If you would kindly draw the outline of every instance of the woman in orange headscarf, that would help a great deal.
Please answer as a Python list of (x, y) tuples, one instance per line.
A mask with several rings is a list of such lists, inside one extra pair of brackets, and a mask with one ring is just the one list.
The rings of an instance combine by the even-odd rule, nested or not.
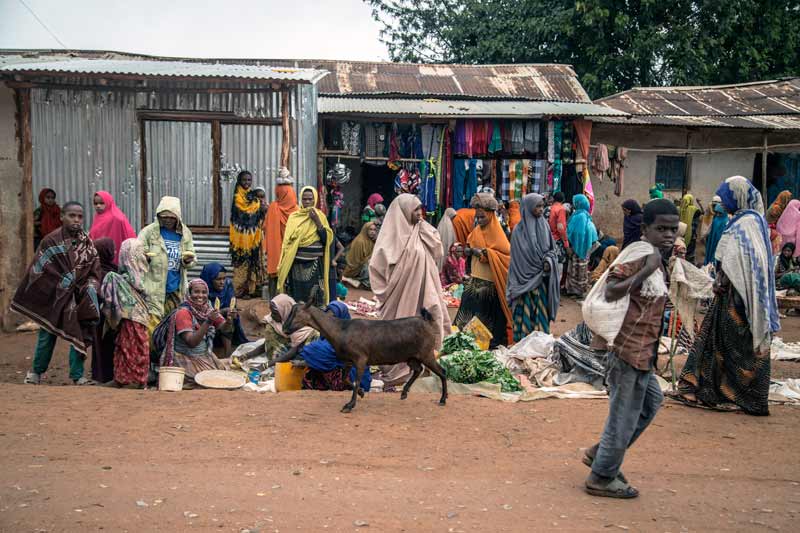
[(264, 224), (264, 232), (266, 236), (264, 243), (264, 249), (267, 259), (267, 272), (270, 284), (270, 295), (276, 295), (278, 270), (285, 229), (289, 216), (298, 209), (296, 192), (293, 187), (293, 179), (286, 167), (281, 167), (276, 181), (277, 185), (275, 191), (276, 199), (269, 206)]
[(490, 349), (508, 342), (511, 319), (511, 313), (505, 297), (510, 261), (510, 244), (496, 216), (497, 201), (491, 194), (479, 193), (472, 200), (471, 204), (475, 209), (475, 219), (478, 223), (467, 239), (468, 247), (464, 252), (471, 261), (471, 277), (465, 285), (461, 303), (454, 324), (462, 329), (474, 316), (478, 318), (492, 334)]
[(475, 218), (476, 210), (471, 208), (462, 208), (457, 211), (455, 216), (452, 220), (453, 226), (455, 233), (455, 241), (465, 243), (475, 226)]

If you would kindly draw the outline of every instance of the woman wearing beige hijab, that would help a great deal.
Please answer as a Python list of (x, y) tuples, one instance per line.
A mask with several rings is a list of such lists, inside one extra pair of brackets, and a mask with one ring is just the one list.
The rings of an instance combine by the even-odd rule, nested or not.
[[(451, 324), (446, 305), (442, 297), (442, 291), (437, 264), (444, 253), (438, 231), (423, 219), (421, 202), (415, 195), (401, 194), (390, 205), (374, 248), (369, 267), (372, 290), (380, 303), (380, 319), (387, 320), (418, 316), (422, 307), (432, 314), (441, 332), (437, 339), (437, 348), (441, 347), (442, 339), (450, 333)], [(389, 387), (405, 382), (410, 375), (410, 370), (405, 363), (381, 367), (380, 379)]]

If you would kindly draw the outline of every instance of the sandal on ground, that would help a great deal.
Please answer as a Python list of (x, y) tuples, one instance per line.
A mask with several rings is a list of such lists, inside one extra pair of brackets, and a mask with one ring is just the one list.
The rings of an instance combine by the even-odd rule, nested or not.
[(73, 384), (77, 386), (91, 386), (97, 384), (92, 380), (83, 376), (77, 380), (73, 380)]
[[(588, 454), (588, 450), (584, 454), (582, 461), (584, 464), (590, 468), (592, 467), (594, 461), (594, 457)], [(624, 483), (628, 483), (627, 479), (624, 475), (621, 470), (617, 473), (616, 479), (617, 479)]]
[(38, 385), (41, 383), (42, 375), (31, 371), (28, 371), (24, 381), (25, 384), (29, 384)]
[(638, 490), (628, 484), (621, 481), (615, 477), (612, 481), (605, 485), (596, 485), (587, 480), (585, 485), (585, 489), (588, 494), (595, 496), (622, 499), (631, 499), (639, 496)]

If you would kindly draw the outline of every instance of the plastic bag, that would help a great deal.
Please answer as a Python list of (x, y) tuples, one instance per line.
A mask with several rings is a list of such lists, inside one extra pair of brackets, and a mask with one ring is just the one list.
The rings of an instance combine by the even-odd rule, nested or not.
[(492, 335), (486, 327), (477, 317), (473, 317), (464, 328), (463, 331), (472, 334), (475, 338), (476, 345), (481, 349), (485, 351), (489, 349), (491, 338), (492, 340)]
[(555, 340), (553, 335), (538, 331), (533, 331), (514, 345), (509, 351), (512, 356), (520, 359), (541, 357), (542, 358), (548, 357), (552, 351)]

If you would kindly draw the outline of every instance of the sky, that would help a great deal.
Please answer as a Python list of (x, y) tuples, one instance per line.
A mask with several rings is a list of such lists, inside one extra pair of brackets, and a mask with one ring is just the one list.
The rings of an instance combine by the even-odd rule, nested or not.
[[(379, 24), (372, 19), (370, 6), (360, 0), (227, 0), (223, 2), (189, 0), (0, 0), (0, 48), (63, 48), (59, 41), (69, 49), (111, 50), (167, 56), (235, 58), (280, 58), (363, 60), (388, 60), (386, 46), (379, 41)], [(29, 7), (55, 37), (48, 32), (25, 5)]]

